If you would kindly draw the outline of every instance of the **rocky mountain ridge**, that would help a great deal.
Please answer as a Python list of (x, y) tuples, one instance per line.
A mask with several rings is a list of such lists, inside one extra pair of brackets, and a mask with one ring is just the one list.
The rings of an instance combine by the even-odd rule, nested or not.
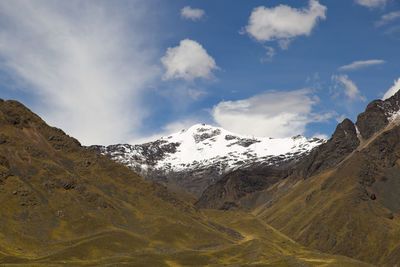
[[(277, 199), (284, 193), (297, 183), (298, 179), (305, 179), (336, 167), (375, 135), (391, 125), (396, 125), (400, 120), (400, 92), (399, 92), (385, 101), (379, 100), (375, 100), (368, 105), (365, 111), (358, 116), (356, 124), (348, 119), (343, 120), (337, 127), (331, 138), (326, 142), (317, 147), (298, 161), (293, 165), (286, 168), (277, 168), (273, 165), (266, 168), (258, 168), (242, 171), (228, 173), (217, 182), (206, 189), (196, 204), (199, 208), (211, 208), (224, 209), (228, 207), (246, 206), (252, 198), (257, 198), (257, 192), (264, 191), (289, 177), (291, 181), (285, 183), (286, 190), (280, 190), (271, 192), (263, 196), (263, 201)], [(252, 199), (251, 203), (260, 203), (256, 199)], [(364, 178), (367, 180), (371, 178)]]
[(308, 139), (302, 136), (281, 139), (247, 136), (235, 134), (218, 127), (202, 124), (198, 124), (187, 129), (145, 144), (133, 145), (123, 144), (107, 146), (91, 146), (115, 161), (125, 165), (143, 177), (153, 181), (163, 183), (173, 189), (180, 188), (193, 194), (199, 195), (210, 185), (215, 183), (224, 175), (238, 169), (266, 166), (282, 167), (295, 162), (316, 147), (322, 144), (326, 141), (318, 138)]

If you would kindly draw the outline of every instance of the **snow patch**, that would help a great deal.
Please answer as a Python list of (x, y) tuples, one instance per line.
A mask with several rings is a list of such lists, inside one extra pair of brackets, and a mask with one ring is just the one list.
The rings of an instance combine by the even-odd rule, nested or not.
[(393, 123), (394, 122), (399, 121), (400, 115), (400, 110), (398, 110), (398, 111), (390, 113), (389, 115), (388, 113), (388, 119), (389, 123)]

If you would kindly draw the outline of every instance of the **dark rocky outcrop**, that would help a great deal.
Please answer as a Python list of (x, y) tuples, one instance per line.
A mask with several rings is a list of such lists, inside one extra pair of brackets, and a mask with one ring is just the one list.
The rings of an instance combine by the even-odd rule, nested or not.
[(356, 124), (361, 136), (365, 139), (372, 137), (376, 133), (384, 128), (389, 123), (389, 119), (391, 115), (400, 110), (400, 92), (398, 92), (388, 99), (384, 100), (375, 100), (371, 102), (363, 113), (359, 114), (357, 120)]
[(294, 169), (294, 175), (305, 178), (323, 171), (334, 167), (359, 146), (360, 142), (357, 136), (355, 125), (348, 119), (344, 119), (337, 127), (331, 138), (325, 143), (313, 150), (308, 156), (304, 157)]

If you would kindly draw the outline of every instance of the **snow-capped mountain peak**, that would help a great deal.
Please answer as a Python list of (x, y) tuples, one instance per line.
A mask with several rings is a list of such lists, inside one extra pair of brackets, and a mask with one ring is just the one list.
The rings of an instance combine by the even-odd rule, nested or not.
[[(235, 134), (221, 128), (203, 124), (196, 124), (190, 128), (145, 144), (129, 145), (114, 145), (106, 147), (96, 146), (94, 147), (114, 160), (124, 164), (146, 178), (160, 182), (175, 183), (181, 186), (191, 193), (199, 194), (207, 186), (217, 180), (226, 173), (241, 167), (246, 167), (257, 164), (278, 166), (295, 160), (308, 153), (315, 147), (326, 141), (316, 138), (308, 139), (301, 135), (289, 138), (278, 138), (258, 137)], [(194, 179), (199, 184), (193, 184)]]
[(232, 133), (222, 128), (203, 124), (196, 124), (188, 129), (172, 135), (159, 139), (168, 143), (173, 143), (178, 144), (175, 153), (168, 154), (163, 160), (158, 162), (157, 166), (161, 167), (166, 164), (170, 165), (173, 170), (182, 170), (193, 165), (198, 165), (198, 163), (210, 164), (217, 160), (225, 159), (228, 169), (235, 168), (250, 159), (252, 160), (283, 155), (289, 156), (293, 154), (303, 153), (309, 151), (316, 146), (324, 142), (320, 139), (315, 138), (309, 140), (302, 136), (279, 139), (264, 137), (259, 137), (240, 135)]

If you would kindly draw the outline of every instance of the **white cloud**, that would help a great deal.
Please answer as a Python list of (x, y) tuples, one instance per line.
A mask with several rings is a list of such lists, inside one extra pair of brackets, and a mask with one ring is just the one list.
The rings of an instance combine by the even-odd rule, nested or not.
[(269, 92), (246, 99), (234, 101), (225, 101), (221, 102), (215, 106), (212, 111), (212, 115), (216, 123), (222, 127), (233, 132), (238, 133), (258, 136), (279, 137), (288, 137), (304, 133), (308, 123), (324, 121), (331, 117), (333, 114), (316, 114), (312, 112), (312, 107), (318, 102), (317, 98), (310, 95), (310, 90), (305, 89), (289, 92)]
[(189, 6), (185, 6), (181, 11), (181, 17), (186, 19), (190, 19), (194, 21), (200, 20), (205, 14), (205, 11), (201, 9), (196, 9), (192, 8)]
[(397, 81), (394, 81), (394, 85), (385, 93), (382, 99), (383, 100), (385, 100), (389, 98), (399, 91), (400, 89), (400, 78), (398, 78)]
[(165, 56), (161, 58), (161, 61), (164, 66), (166, 70), (164, 77), (164, 79), (172, 79), (181, 78), (190, 81), (194, 80), (196, 78), (202, 78), (206, 79), (212, 77), (212, 71), (218, 68), (215, 61), (199, 43), (192, 40), (186, 39), (181, 41), (179, 46), (176, 47), (168, 48)]
[(62, 128), (85, 144), (105, 144), (122, 142), (134, 134), (146, 113), (140, 99), (142, 92), (158, 73), (152, 64), (152, 45), (147, 42), (146, 35), (147, 30), (142, 24), (148, 13), (138, 1), (131, 1), (124, 7), (105, 1), (42, 1), (17, 0), (13, 1), (0, 1), (0, 45), (1, 67), (9, 72), (19, 84), (22, 80), (26, 91), (34, 95), (38, 104), (34, 110), (39, 112), (48, 123)]
[(348, 76), (346, 75), (332, 75), (332, 80), (335, 84), (334, 85), (334, 89), (337, 90), (343, 90), (344, 94), (349, 98), (349, 100), (353, 101), (355, 100), (366, 101), (366, 98), (360, 94), (360, 92), (358, 88), (354, 82), (350, 80)]
[(387, 0), (355, 0), (356, 3), (363, 6), (370, 8), (384, 7), (386, 4)]
[(327, 8), (319, 3), (317, 0), (309, 0), (309, 8), (298, 9), (285, 5), (281, 5), (271, 8), (261, 6), (254, 9), (249, 19), (248, 25), (245, 28), (246, 32), (260, 42), (271, 41), (277, 40), (282, 49), (286, 49), (293, 38), (303, 35), (309, 36), (319, 20), (324, 20), (326, 17), (326, 12)]
[(400, 11), (393, 11), (395, 12), (391, 12), (382, 16), (380, 20), (375, 23), (376, 26), (379, 27), (387, 24), (399, 18), (400, 18)]
[(356, 70), (358, 69), (376, 65), (378, 65), (386, 63), (384, 60), (373, 59), (373, 60), (355, 61), (347, 65), (342, 66), (338, 69), (343, 71), (350, 70)]

